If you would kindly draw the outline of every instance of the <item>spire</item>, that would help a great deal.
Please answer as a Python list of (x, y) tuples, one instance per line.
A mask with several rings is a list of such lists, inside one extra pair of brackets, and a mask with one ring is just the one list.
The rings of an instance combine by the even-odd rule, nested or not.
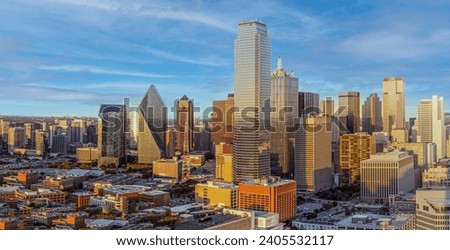
[(280, 57), (278, 57), (277, 68), (279, 70), (283, 69), (282, 68), (282, 58)]

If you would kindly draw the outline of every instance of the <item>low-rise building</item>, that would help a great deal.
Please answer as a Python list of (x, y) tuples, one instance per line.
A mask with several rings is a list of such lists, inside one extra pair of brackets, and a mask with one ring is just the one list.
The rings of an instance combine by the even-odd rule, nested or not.
[(19, 200), (21, 200), (29, 202), (33, 201), (37, 199), (47, 199), (53, 202), (63, 204), (65, 203), (65, 195), (63, 192), (55, 190), (45, 189), (41, 188), (37, 190), (36, 191), (24, 189), (19, 189), (15, 191), (15, 197)]
[(149, 191), (146, 191), (139, 194), (139, 200), (141, 201), (155, 203), (156, 208), (157, 207), (164, 206), (168, 206), (170, 202), (170, 193), (168, 192), (157, 190), (153, 190)]
[(391, 215), (365, 214), (360, 214), (351, 216), (340, 221), (336, 225), (338, 230), (415, 230), (415, 218), (414, 214), (405, 214)]
[(181, 179), (182, 173), (182, 168), (183, 164), (182, 160), (174, 159), (161, 159), (153, 162), (153, 173), (154, 177), (159, 178), (166, 178)]
[(195, 202), (199, 203), (216, 205), (220, 207), (236, 208), (238, 203), (238, 186), (231, 183), (219, 182), (209, 181), (206, 183), (200, 183), (195, 186)]

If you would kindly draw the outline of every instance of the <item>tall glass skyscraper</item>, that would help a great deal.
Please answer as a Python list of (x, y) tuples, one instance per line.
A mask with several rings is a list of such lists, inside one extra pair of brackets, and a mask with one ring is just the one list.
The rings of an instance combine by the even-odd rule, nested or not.
[(262, 112), (265, 104), (269, 108), (271, 66), (271, 40), (267, 33), (267, 26), (263, 23), (256, 21), (239, 23), (237, 35), (234, 47), (234, 74), (235, 108), (239, 109), (234, 114), (233, 166), (233, 177), (235, 182), (241, 182), (247, 180), (264, 177), (270, 175), (269, 132), (270, 118)]

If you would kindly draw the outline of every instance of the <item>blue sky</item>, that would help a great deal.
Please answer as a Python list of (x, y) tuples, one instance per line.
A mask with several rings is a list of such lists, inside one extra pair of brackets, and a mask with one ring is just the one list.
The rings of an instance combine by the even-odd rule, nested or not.
[(218, 1), (48, 0), (3, 0), (0, 4), (0, 115), (83, 115), (96, 116), (100, 103), (121, 103), (125, 97), (131, 98), (132, 103), (138, 103), (150, 84), (154, 83), (168, 106), (175, 99), (186, 94), (202, 107), (207, 107), (215, 99), (225, 99), (228, 92), (233, 92), (233, 42), (236, 37), (236, 27), (239, 22), (257, 19), (267, 24), (272, 41), (272, 68), (276, 68), (276, 57), (282, 56), (285, 70), (294, 70), (300, 79), (300, 91), (320, 92), (321, 97), (336, 96), (339, 91), (361, 91), (362, 100), (371, 92), (381, 92), (382, 78), (389, 76), (404, 76), (406, 80), (406, 94), (407, 116), (415, 116), (419, 100), (438, 94), (446, 100), (446, 110), (450, 111), (450, 4), (446, 1), (284, 1)]

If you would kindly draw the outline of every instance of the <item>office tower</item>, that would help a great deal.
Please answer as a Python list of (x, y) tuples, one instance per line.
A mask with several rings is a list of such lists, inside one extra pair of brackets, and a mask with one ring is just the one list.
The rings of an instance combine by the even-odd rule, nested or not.
[(405, 121), (405, 82), (403, 77), (389, 77), (383, 79), (383, 130), (388, 136), (391, 140), (391, 133), (392, 129), (396, 128), (400, 129), (404, 129)]
[(226, 144), (222, 142), (222, 143), (215, 145), (215, 158), (216, 162), (215, 173), (215, 178), (218, 179), (222, 180), (226, 182), (232, 182), (233, 180), (232, 156), (232, 145), (228, 144)]
[(418, 120), (417, 118), (418, 129), (417, 142), (432, 142), (436, 144), (436, 153), (437, 159), (440, 159), (446, 157), (446, 147), (444, 117), (444, 101), (443, 97), (439, 97), (435, 95), (431, 99), (427, 99), (421, 100), (418, 110)]
[(299, 129), (295, 132), (295, 156), (294, 179), (297, 181), (298, 189), (306, 191), (316, 191), (323, 188), (331, 187), (332, 183), (332, 163), (331, 159), (332, 155), (332, 144), (331, 139), (332, 135), (331, 126), (331, 118), (327, 117), (310, 117), (300, 119)]
[(377, 93), (371, 93), (366, 99), (362, 107), (362, 131), (372, 134), (374, 132), (378, 132), (382, 131), (382, 104), (379, 97)]
[(217, 145), (222, 142), (228, 143), (228, 144), (232, 143), (233, 139), (233, 124), (234, 102), (234, 94), (228, 94), (227, 100), (217, 100), (213, 101), (213, 112), (211, 118), (211, 130), (212, 142)]
[(297, 185), (295, 181), (291, 180), (282, 180), (278, 177), (265, 177), (260, 179), (256, 179), (251, 181), (246, 181), (239, 183), (239, 204), (238, 202), (239, 209), (261, 211), (275, 213), (279, 214), (279, 218), (281, 222), (292, 219), (296, 217), (296, 200), (297, 196), (296, 191)]
[(389, 202), (389, 195), (396, 195), (401, 192), (406, 193), (414, 190), (414, 157), (406, 152), (392, 151), (385, 154), (375, 154), (370, 156), (370, 158), (361, 162), (361, 201), (372, 204), (377, 203), (381, 204)]
[(195, 185), (195, 202), (199, 203), (215, 205), (219, 207), (233, 208), (237, 208), (238, 202), (238, 187), (231, 183), (219, 182), (213, 181), (209, 181), (206, 183), (200, 183)]
[(36, 155), (41, 156), (45, 154), (46, 152), (46, 141), (47, 133), (42, 131), (43, 130), (36, 130), (35, 133), (35, 145)]
[(376, 138), (366, 133), (356, 133), (354, 134), (345, 134), (341, 135), (340, 140), (340, 159), (341, 181), (342, 184), (350, 184), (359, 183), (360, 179), (360, 165), (361, 161), (369, 159), (371, 154), (376, 154)]
[(271, 80), (271, 90), (270, 103), (271, 107), (276, 112), (271, 112), (271, 116), (270, 119), (273, 129), (270, 134), (270, 153), (277, 156), (277, 166), (282, 176), (291, 177), (293, 176), (294, 163), (294, 140), (295, 136), (294, 129), (294, 117), (297, 117), (298, 111), (298, 88), (299, 82), (298, 78), (294, 77), (293, 72), (287, 73), (282, 67), (282, 63), (281, 58), (278, 58), (278, 65), (276, 70), (272, 73)]
[(194, 124), (194, 101), (189, 99), (185, 94), (181, 99), (177, 100), (175, 105), (176, 107), (176, 127), (177, 131), (176, 142), (176, 150), (184, 154), (188, 154), (189, 152), (193, 150)]
[(169, 158), (175, 156), (175, 146), (176, 144), (175, 139), (176, 135), (175, 130), (172, 126), (170, 128), (169, 126), (165, 133), (165, 141), (166, 157)]
[(0, 122), (0, 137), (2, 137), (2, 141), (6, 143), (8, 142), (8, 135), (10, 126), (10, 122), (3, 119), (1, 119)]
[(360, 92), (339, 92), (339, 108), (343, 110), (339, 114), (341, 133), (355, 133), (359, 131), (360, 121)]
[(418, 189), (416, 192), (416, 230), (450, 230), (450, 218), (449, 214), (450, 208), (450, 187), (436, 187), (434, 188), (428, 188)]
[(320, 101), (320, 107), (321, 113), (325, 116), (329, 117), (333, 117), (334, 115), (334, 99), (331, 97), (326, 97), (326, 99)]
[(102, 104), (99, 111), (98, 126), (98, 140), (99, 165), (107, 166), (111, 165), (120, 166), (124, 162), (126, 154), (125, 137), (126, 110), (124, 105)]
[(86, 127), (85, 120), (81, 119), (75, 119), (71, 121), (69, 129), (70, 131), (70, 143), (83, 143), (85, 131)]
[(52, 144), (51, 149), (52, 153), (56, 153), (65, 155), (66, 154), (67, 154), (69, 147), (69, 140), (68, 136), (64, 133), (62, 134), (56, 134), (52, 136)]
[(34, 132), (34, 123), (25, 123), (24, 125), (26, 140), (26, 147), (29, 148), (34, 148), (35, 139)]
[(212, 152), (212, 146), (210, 128), (208, 127), (208, 123), (201, 121), (203, 122), (199, 122), (199, 124), (194, 126), (194, 138), (193, 142), (194, 146), (194, 150), (199, 151), (203, 151)]
[(91, 124), (87, 126), (86, 131), (87, 139), (87, 143), (91, 143), (96, 144), (97, 142), (97, 137), (96, 130), (97, 132), (96, 126), (97, 125)]
[(137, 145), (138, 157), (138, 163), (146, 164), (150, 164), (159, 159), (165, 157), (166, 150), (165, 145), (165, 134), (167, 130), (167, 108), (164, 103), (155, 86), (151, 85), (142, 100), (139, 106), (138, 117)]
[(401, 151), (407, 151), (414, 155), (414, 164), (416, 168), (426, 169), (426, 168), (430, 167), (427, 152), (427, 143), (418, 142), (414, 143), (402, 143), (394, 142), (390, 144), (389, 145), (389, 149), (397, 149)]
[(237, 182), (259, 178), (270, 175), (269, 131), (267, 131), (270, 126), (270, 118), (267, 112), (263, 107), (269, 108), (270, 86), (270, 80), (271, 40), (267, 33), (267, 25), (256, 21), (251, 21), (239, 24), (234, 47), (234, 98), (235, 108), (239, 110), (234, 113), (233, 166), (234, 181)]
[(320, 113), (319, 108), (319, 103), (320, 99), (318, 93), (304, 92), (299, 92), (298, 95), (298, 113), (299, 111), (298, 117), (300, 117), (312, 115), (317, 115)]
[(19, 148), (25, 148), (27, 139), (26, 138), (25, 129), (22, 127), (11, 127), (9, 128), (8, 137), (8, 150), (10, 153), (14, 152), (14, 149)]

